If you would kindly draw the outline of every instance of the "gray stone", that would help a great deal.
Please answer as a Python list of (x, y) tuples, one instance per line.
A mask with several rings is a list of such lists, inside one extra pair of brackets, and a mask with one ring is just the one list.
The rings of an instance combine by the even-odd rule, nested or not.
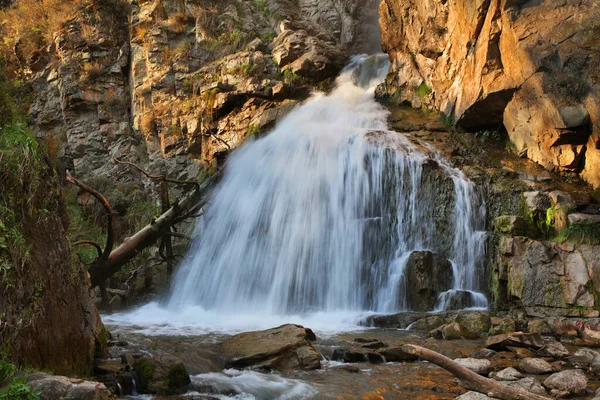
[(533, 374), (535, 375), (552, 373), (553, 371), (552, 367), (549, 363), (542, 359), (536, 358), (526, 358), (521, 360), (518, 365), (520, 370), (528, 374)]
[(472, 358), (460, 358), (453, 360), (462, 366), (467, 368), (476, 373), (482, 375), (486, 375), (490, 372), (491, 368), (491, 363), (489, 360)]
[(556, 397), (582, 396), (586, 394), (588, 379), (583, 371), (579, 370), (568, 370), (556, 373), (547, 378), (544, 382), (544, 386), (551, 391), (551, 394)]
[(567, 357), (571, 354), (566, 348), (566, 347), (559, 342), (551, 342), (546, 344), (537, 352), (538, 356), (542, 357), (561, 358)]
[(535, 394), (543, 395), (547, 395), (546, 391), (540, 382), (536, 379), (532, 377), (526, 377), (514, 382), (506, 382), (505, 384), (508, 386), (520, 388)]
[(559, 107), (559, 112), (564, 124), (564, 128), (576, 128), (589, 123), (589, 113), (584, 105), (580, 104), (575, 105)]
[(494, 373), (493, 378), (500, 381), (516, 381), (522, 378), (523, 378), (523, 376), (520, 372), (515, 369), (511, 367), (509, 367), (497, 372), (498, 373)]
[(280, 327), (262, 331), (242, 333), (231, 337), (219, 346), (220, 353), (226, 360), (226, 366), (230, 368), (242, 368), (253, 366), (283, 370), (296, 368), (305, 369), (320, 369), (320, 359), (319, 355), (310, 342), (316, 338), (311, 330), (297, 325), (288, 324)]
[(450, 340), (469, 339), (477, 339), (478, 335), (475, 333), (470, 331), (464, 326), (457, 322), (451, 322), (440, 327), (434, 330), (429, 334), (436, 339)]
[(28, 384), (36, 391), (40, 392), (40, 400), (107, 400), (112, 396), (104, 384), (98, 382), (86, 381), (79, 379), (69, 378), (62, 376), (56, 376), (39, 373), (31, 375), (28, 379)]

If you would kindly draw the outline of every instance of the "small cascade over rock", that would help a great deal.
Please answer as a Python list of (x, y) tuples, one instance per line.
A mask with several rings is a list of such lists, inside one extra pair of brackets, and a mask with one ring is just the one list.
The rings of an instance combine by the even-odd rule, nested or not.
[[(172, 311), (191, 305), (227, 314), (286, 315), (316, 312), (363, 311), (394, 312), (423, 307), (414, 304), (426, 304), (427, 310), (444, 308), (453, 303), (471, 307), (487, 307), (486, 297), (479, 293), (485, 240), (484, 227), (485, 207), (472, 182), (440, 156), (422, 145), (413, 143), (404, 135), (387, 130), (387, 110), (374, 101), (374, 89), (385, 77), (389, 64), (385, 55), (355, 57), (337, 79), (336, 88), (328, 95), (317, 93), (303, 105), (289, 114), (268, 136), (248, 143), (231, 156), (222, 181), (196, 228), (197, 239), (177, 274), (168, 306)], [(470, 301), (452, 301), (455, 293), (474, 293)], [(420, 267), (406, 269), (423, 252), (428, 252)], [(425, 303), (409, 296), (428, 298)]]

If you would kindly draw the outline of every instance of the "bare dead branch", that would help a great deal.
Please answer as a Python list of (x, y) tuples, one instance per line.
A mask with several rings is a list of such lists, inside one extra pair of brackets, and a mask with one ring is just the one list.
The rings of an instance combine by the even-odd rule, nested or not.
[(75, 247), (85, 245), (89, 245), (96, 248), (98, 254), (98, 258), (102, 258), (103, 252), (102, 248), (101, 247), (97, 242), (89, 240), (81, 240), (72, 244), (72, 247)]
[(474, 391), (485, 394), (490, 397), (505, 400), (549, 400), (552, 398), (532, 393), (519, 388), (507, 386), (497, 381), (483, 377), (443, 355), (428, 349), (419, 346), (406, 344), (401, 346), (401, 349), (407, 353), (413, 355), (437, 365), (445, 369), (453, 374), (460, 380), (461, 384), (465, 389)]
[(107, 215), (107, 236), (105, 248), (101, 253), (100, 259), (107, 260), (114, 246), (114, 223), (115, 225), (114, 216), (111, 206), (107, 199), (99, 192), (82, 182), (72, 176), (68, 170), (67, 173), (67, 181), (79, 187), (93, 196), (102, 204)]

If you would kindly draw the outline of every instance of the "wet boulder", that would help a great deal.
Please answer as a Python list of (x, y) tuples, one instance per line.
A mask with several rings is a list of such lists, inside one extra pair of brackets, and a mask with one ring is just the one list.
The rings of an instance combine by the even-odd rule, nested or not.
[(261, 368), (282, 370), (293, 369), (320, 369), (320, 358), (318, 353), (310, 342), (317, 339), (311, 330), (298, 325), (287, 324), (279, 327), (263, 331), (241, 333), (228, 339), (220, 345), (219, 351), (225, 362), (227, 368), (244, 368), (252, 366)]
[(538, 350), (543, 346), (543, 340), (541, 335), (528, 333), (516, 332), (504, 334), (489, 337), (486, 342), (486, 347), (490, 349), (498, 351), (507, 349), (509, 347), (520, 347)]
[(471, 358), (459, 358), (454, 360), (458, 364), (478, 374), (483, 375), (487, 375), (490, 371), (492, 367), (490, 360)]
[(542, 395), (547, 395), (546, 391), (540, 382), (536, 379), (532, 377), (527, 377), (518, 380), (514, 382), (506, 382), (506, 385), (512, 387), (519, 388), (535, 394)]
[(553, 396), (561, 398), (575, 396), (582, 396), (586, 394), (587, 389), (588, 379), (583, 371), (579, 370), (567, 370), (565, 371), (559, 372), (552, 375), (545, 380), (543, 384), (550, 391)]
[(430, 332), (431, 336), (437, 339), (449, 340), (470, 339), (477, 339), (478, 335), (471, 331), (461, 324), (457, 322), (451, 322), (440, 327)]
[(39, 400), (59, 400), (63, 399), (76, 400), (108, 400), (111, 396), (110, 392), (104, 384), (98, 382), (86, 381), (79, 379), (69, 378), (62, 376), (55, 376), (42, 373), (37, 373), (30, 375), (27, 379), (28, 384), (34, 391), (39, 392)]
[(429, 251), (415, 251), (410, 256), (407, 262), (404, 275), (405, 275), (407, 291), (406, 296), (409, 309), (417, 311), (428, 311), (433, 310), (440, 294), (451, 289), (453, 285), (453, 273), (452, 264), (447, 259)]
[(181, 394), (186, 392), (191, 381), (183, 362), (179, 359), (168, 355), (156, 355), (145, 355), (139, 358), (135, 362), (135, 370), (137, 377), (137, 387), (140, 393), (149, 394), (168, 395)]
[(549, 363), (542, 359), (534, 358), (526, 358), (521, 360), (518, 365), (520, 370), (527, 374), (537, 375), (544, 374), (548, 374), (553, 372), (553, 368)]
[(557, 359), (567, 357), (571, 354), (566, 347), (559, 342), (551, 342), (544, 345), (538, 352), (538, 356), (543, 357), (549, 357)]
[(516, 381), (522, 378), (523, 378), (523, 376), (520, 372), (515, 369), (511, 367), (509, 367), (497, 372), (492, 375), (493, 379), (500, 381)]

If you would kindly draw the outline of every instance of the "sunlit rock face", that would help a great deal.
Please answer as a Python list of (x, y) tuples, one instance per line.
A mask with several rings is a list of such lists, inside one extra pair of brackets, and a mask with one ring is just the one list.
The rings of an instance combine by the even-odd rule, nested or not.
[(377, 1), (302, 1), (274, 0), (255, 2), (232, 0), (218, 2), (158, 0), (152, 1), (117, 2), (115, 6), (83, 9), (54, 34), (54, 43), (45, 50), (48, 54), (31, 66), (33, 90), (32, 122), (37, 135), (55, 142), (58, 155), (68, 168), (82, 178), (106, 176), (128, 179), (122, 167), (109, 163), (112, 157), (126, 158), (146, 168), (183, 179), (196, 179), (201, 169), (222, 163), (228, 153), (248, 137), (264, 134), (300, 100), (305, 98), (313, 87), (326, 88), (329, 81), (336, 76), (354, 52), (378, 52)]
[(600, 187), (600, 122), (599, 57), (600, 9), (596, 1), (495, 1), (483, 0), (477, 1), (453, 0), (445, 2), (430, 0), (384, 0), (380, 6), (383, 49), (391, 55), (392, 68), (384, 88), (379, 93), (399, 103), (406, 101), (417, 107), (425, 106), (441, 110), (463, 128), (474, 131), (505, 126), (518, 151), (549, 169), (577, 172), (592, 185)]

